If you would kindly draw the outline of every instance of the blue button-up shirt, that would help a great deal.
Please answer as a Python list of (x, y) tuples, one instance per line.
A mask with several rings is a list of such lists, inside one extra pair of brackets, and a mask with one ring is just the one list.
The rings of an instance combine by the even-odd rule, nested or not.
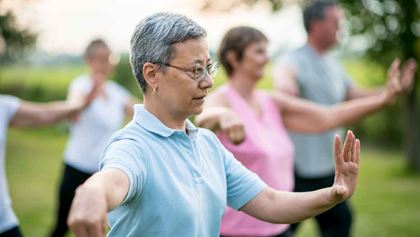
[(219, 236), (221, 218), (226, 204), (235, 209), (239, 209), (251, 200), (266, 187), (265, 183), (236, 160), (221, 144), (213, 133), (209, 130), (196, 128), (190, 121), (186, 120), (186, 131), (175, 130), (167, 127), (162, 122), (140, 105), (136, 105), (134, 118), (128, 125), (113, 136), (110, 143), (105, 149), (101, 164), (101, 170), (108, 168), (117, 168), (124, 172), (129, 178), (129, 190), (122, 204), (110, 212), (108, 216), (110, 227), (109, 236), (133, 236), (210, 237)]

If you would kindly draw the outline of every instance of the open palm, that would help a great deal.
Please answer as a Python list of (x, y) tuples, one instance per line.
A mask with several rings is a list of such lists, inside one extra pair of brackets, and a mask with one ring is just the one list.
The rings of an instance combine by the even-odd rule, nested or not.
[(334, 147), (334, 154), (336, 166), (335, 169), (335, 179), (332, 190), (332, 197), (335, 202), (340, 202), (350, 197), (354, 193), (357, 183), (359, 166), (360, 152), (360, 141), (355, 138), (354, 134), (350, 131), (348, 131), (346, 137), (343, 147), (341, 147), (341, 141), (339, 136), (335, 136)]

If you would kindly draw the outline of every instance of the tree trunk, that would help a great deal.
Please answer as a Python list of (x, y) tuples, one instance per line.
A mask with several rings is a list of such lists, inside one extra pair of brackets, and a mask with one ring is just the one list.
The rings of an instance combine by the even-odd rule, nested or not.
[[(406, 154), (409, 169), (420, 171), (420, 105), (418, 95), (419, 89), (417, 85), (420, 78), (417, 76), (416, 81), (415, 79), (413, 90), (407, 98), (405, 106), (405, 136)], [(419, 63), (419, 55), (416, 54), (415, 50), (416, 38), (410, 28), (416, 17), (416, 11), (417, 7), (413, 1), (400, 1), (400, 5), (405, 15), (404, 19), (406, 30), (401, 34), (401, 38), (403, 45), (403, 55), (405, 59), (410, 58), (415, 58)]]
[(420, 171), (420, 111), (416, 96), (416, 93), (414, 93), (408, 97), (406, 101), (405, 112), (406, 124), (405, 122), (406, 155), (408, 162), (408, 168), (412, 170)]

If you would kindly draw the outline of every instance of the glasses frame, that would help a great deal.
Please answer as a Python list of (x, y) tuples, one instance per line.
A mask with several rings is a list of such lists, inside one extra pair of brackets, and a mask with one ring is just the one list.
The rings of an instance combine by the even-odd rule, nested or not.
[(160, 64), (177, 69), (185, 72), (189, 72), (193, 74), (191, 78), (195, 81), (200, 82), (204, 80), (206, 76), (208, 76), (212, 79), (213, 79), (217, 72), (219, 67), (219, 63), (215, 62), (211, 64), (209, 64), (204, 67), (197, 65), (191, 68), (183, 67), (166, 63), (160, 63)]

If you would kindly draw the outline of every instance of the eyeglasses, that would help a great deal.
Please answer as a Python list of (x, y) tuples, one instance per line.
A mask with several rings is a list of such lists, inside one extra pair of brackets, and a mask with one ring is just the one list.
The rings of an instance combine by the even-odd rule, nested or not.
[(187, 72), (191, 72), (193, 75), (192, 79), (198, 82), (200, 82), (205, 79), (205, 78), (207, 75), (211, 78), (213, 78), (216, 74), (219, 66), (217, 62), (215, 63), (209, 64), (204, 67), (198, 66), (196, 66), (192, 68), (188, 68), (172, 65), (167, 63), (163, 63), (163, 65), (170, 67)]

